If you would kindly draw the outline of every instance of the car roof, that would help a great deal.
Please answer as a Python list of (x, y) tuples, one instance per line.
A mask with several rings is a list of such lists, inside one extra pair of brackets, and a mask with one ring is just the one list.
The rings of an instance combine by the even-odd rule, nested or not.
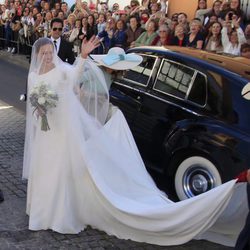
[(194, 58), (200, 59), (209, 63), (212, 64), (216, 65), (235, 73), (249, 80), (250, 80), (250, 61), (249, 59), (237, 56), (233, 56), (228, 54), (218, 54), (211, 52), (206, 51), (192, 48), (185, 47), (173, 46), (168, 45), (168, 46), (161, 47), (155, 46), (144, 46), (135, 48), (135, 49), (142, 50), (160, 51), (165, 52), (173, 52), (182, 55), (190, 56)]

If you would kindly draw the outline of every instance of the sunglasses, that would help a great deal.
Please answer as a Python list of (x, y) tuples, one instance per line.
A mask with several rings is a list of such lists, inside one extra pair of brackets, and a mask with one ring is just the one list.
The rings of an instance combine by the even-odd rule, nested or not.
[(56, 28), (56, 27), (51, 30), (55, 31), (59, 30), (57, 31), (62, 31), (62, 28)]

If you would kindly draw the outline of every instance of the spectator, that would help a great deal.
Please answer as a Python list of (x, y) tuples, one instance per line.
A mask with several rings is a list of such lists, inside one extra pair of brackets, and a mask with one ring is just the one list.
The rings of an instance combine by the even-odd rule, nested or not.
[(200, 49), (202, 49), (204, 40), (202, 35), (201, 32), (201, 28), (202, 26), (200, 21), (196, 20), (192, 20), (190, 24), (190, 32), (187, 37), (187, 44), (186, 46), (195, 48)]
[(28, 36), (27, 32), (28, 28), (28, 22), (29, 12), (30, 12), (29, 8), (25, 7), (27, 8), (24, 8), (23, 13), (21, 19), (21, 23), (22, 27), (19, 31), (19, 39), (22, 45), (24, 46), (26, 44), (27, 40), (27, 36)]
[(174, 37), (172, 39), (171, 43), (172, 45), (176, 45), (182, 47), (182, 46), (186, 46), (188, 42), (188, 38), (186, 34), (184, 33), (184, 29), (182, 25), (178, 24), (175, 29)]
[(163, 24), (159, 26), (159, 35), (153, 40), (152, 45), (160, 46), (169, 45), (171, 41), (170, 32), (170, 28), (165, 24)]
[(178, 24), (178, 13), (174, 13), (171, 18), (171, 23), (170, 21), (169, 26), (171, 30), (172, 35), (174, 35), (175, 29)]
[[(157, 12), (160, 11), (160, 7), (158, 3), (156, 2), (154, 2), (150, 4), (151, 17), (152, 16), (157, 17)], [(160, 15), (162, 14), (160, 13), (159, 13)]]
[(142, 0), (141, 3), (141, 8), (140, 6), (141, 10), (145, 10), (149, 9), (150, 0)]
[(69, 15), (69, 12), (71, 11), (69, 11), (67, 2), (62, 2), (61, 5), (61, 9), (63, 12), (66, 19)]
[(63, 22), (65, 19), (65, 17), (63, 11), (60, 10), (58, 13), (57, 18), (61, 19)]
[(142, 33), (135, 42), (131, 43), (131, 47), (135, 46), (150, 45), (151, 45), (154, 39), (155, 39), (157, 35), (156, 31), (157, 29), (157, 23), (155, 21), (151, 20), (148, 25), (145, 32)]
[(103, 45), (105, 45), (101, 48), (102, 47), (98, 47), (98, 52), (102, 54), (103, 53), (107, 53), (109, 49), (110, 49), (112, 45), (112, 41), (113, 35), (115, 31), (115, 22), (113, 18), (109, 18), (111, 19), (108, 19), (105, 30), (97, 35), (101, 38), (103, 39)]
[(130, 16), (129, 22), (129, 26), (126, 31), (127, 41), (127, 48), (129, 48), (134, 41), (138, 39), (137, 38), (145, 31), (140, 27), (140, 25), (136, 17), (134, 16)]
[(213, 14), (209, 14), (206, 18), (206, 24), (202, 27), (204, 27), (204, 35), (207, 36), (209, 32), (209, 29), (214, 22), (218, 22), (219, 21), (217, 16)]
[(244, 32), (247, 43), (250, 44), (250, 24), (249, 24), (245, 27), (245, 31)]
[(207, 8), (203, 9), (201, 8), (196, 11), (195, 17), (200, 19), (202, 24), (205, 25), (206, 25), (210, 17), (213, 16), (219, 17), (221, 5), (223, 3), (219, 0), (215, 0), (213, 3), (212, 8)]
[(187, 14), (182, 12), (183, 13), (179, 13), (178, 16), (178, 24), (182, 25), (184, 30), (184, 34), (185, 33), (187, 34), (189, 31), (189, 24), (187, 18)]
[(112, 8), (112, 12), (115, 12), (113, 13), (118, 12), (119, 12), (120, 8), (118, 3), (117, 2), (113, 4)]
[(240, 17), (242, 21), (244, 16), (243, 13), (243, 12), (240, 7), (240, 0), (232, 0), (229, 2), (229, 6), (228, 6), (223, 10), (220, 12), (220, 17), (224, 20), (226, 20), (226, 17), (229, 12), (230, 12), (238, 16), (239, 19)]
[[(6, 31), (8, 23), (9, 17), (9, 9), (6, 8), (6, 5), (2, 4), (1, 7), (0, 25), (2, 39), (3, 38), (6, 37)], [(2, 41), (0, 41), (1, 45), (0, 47), (3, 48), (5, 47), (4, 42)]]
[(115, 30), (112, 39), (112, 43), (111, 47), (119, 47), (125, 49), (126, 47), (126, 39), (127, 41), (126, 35), (125, 28), (126, 30), (126, 25), (124, 21), (122, 20), (118, 20), (115, 25)]
[(62, 35), (65, 40), (69, 41), (69, 38), (73, 29), (75, 26), (76, 16), (74, 14), (70, 14), (67, 19), (64, 19), (64, 25)]
[(80, 41), (79, 37), (79, 33), (81, 29), (81, 20), (79, 19), (78, 18), (75, 22), (75, 27), (73, 28), (69, 38), (69, 42), (73, 43), (73, 49), (76, 57), (77, 56), (80, 54), (81, 39)]
[(51, 11), (48, 11), (45, 16), (44, 29), (44, 37), (46, 37), (50, 36), (51, 32), (51, 22), (53, 18), (52, 19), (52, 15)]
[[(243, 32), (239, 24), (240, 20), (240, 18), (236, 19), (233, 19), (231, 23), (226, 15), (226, 20), (223, 24), (223, 27), (221, 32), (222, 34), (222, 41), (223, 49), (224, 53), (227, 53), (235, 55), (240, 55), (240, 49), (242, 44), (246, 42), (246, 40)], [(231, 31), (227, 31), (233, 26), (234, 27)]]
[(198, 4), (195, 15), (195, 18), (198, 18), (201, 22), (203, 25), (204, 19), (205, 14), (210, 13), (208, 12), (212, 9), (207, 9), (207, 1), (205, 0), (198, 0)]
[(87, 22), (87, 32), (86, 37), (88, 41), (93, 35), (97, 35), (97, 27), (94, 15), (92, 14), (91, 13), (88, 17)]
[(250, 44), (246, 43), (245, 43), (241, 45), (241, 50), (240, 48), (241, 56), (249, 59), (250, 59)]
[(15, 0), (14, 3), (13, 7), (11, 11), (12, 12), (11, 21), (12, 36), (11, 37), (13, 42), (12, 43), (12, 48), (11, 53), (16, 53), (17, 51), (17, 46), (19, 34), (19, 30), (21, 29), (21, 21), (20, 23), (22, 12), (22, 7), (19, 0)]
[(106, 18), (104, 14), (102, 13), (100, 13), (98, 17), (97, 31), (97, 35), (98, 34), (105, 30), (106, 24)]
[(86, 37), (87, 33), (87, 18), (85, 17), (83, 18), (82, 18), (81, 22), (81, 26), (78, 37), (80, 40), (82, 44), (83, 39)]
[(144, 30), (146, 26), (147, 21), (148, 23), (149, 17), (149, 13), (147, 11), (143, 11), (145, 12), (142, 12), (140, 19), (141, 20), (140, 23), (141, 26)]
[(44, 30), (43, 21), (44, 21), (41, 13), (37, 13), (36, 16), (36, 18), (34, 26), (35, 39), (37, 39), (41, 37), (44, 37)]
[(223, 52), (223, 48), (222, 44), (221, 35), (222, 26), (220, 22), (215, 22), (211, 24), (211, 29), (209, 32), (208, 36), (206, 37), (204, 49), (208, 51)]
[(74, 52), (73, 51), (72, 44), (68, 42), (62, 38), (63, 21), (61, 19), (57, 18), (56, 18), (51, 21), (51, 39), (53, 42), (55, 46), (56, 51), (58, 55), (61, 59), (62, 61), (67, 62), (70, 64), (73, 64), (75, 60)]
[(57, 13), (56, 9), (52, 8), (54, 9), (51, 9), (52, 16), (52, 20), (54, 18), (56, 18), (58, 13)]

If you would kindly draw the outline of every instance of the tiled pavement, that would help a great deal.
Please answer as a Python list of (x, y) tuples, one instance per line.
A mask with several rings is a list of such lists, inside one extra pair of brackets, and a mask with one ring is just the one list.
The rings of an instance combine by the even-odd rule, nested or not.
[(23, 114), (0, 100), (0, 189), (4, 191), (5, 201), (0, 204), (0, 250), (31, 249), (59, 249), (64, 250), (85, 249), (83, 250), (92, 249), (98, 250), (109, 249), (116, 249), (153, 250), (157, 249), (161, 250), (165, 249), (176, 250), (228, 250), (233, 248), (226, 247), (208, 242), (204, 241), (192, 241), (181, 246), (176, 246), (166, 247), (156, 246), (144, 243), (138, 243), (128, 240), (120, 240), (115, 237), (108, 236), (103, 232), (89, 228), (77, 235), (65, 235), (56, 233), (49, 230), (36, 232), (28, 230), (28, 216), (25, 215), (26, 189), (27, 183), (21, 179), (24, 138), (25, 118)]

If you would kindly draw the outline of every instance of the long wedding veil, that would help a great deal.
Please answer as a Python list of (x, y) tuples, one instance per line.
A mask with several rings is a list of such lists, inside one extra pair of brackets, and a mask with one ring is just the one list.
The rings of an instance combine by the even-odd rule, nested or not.
[[(32, 107), (29, 99), (30, 93), (39, 82), (37, 82), (37, 76), (52, 70), (60, 70), (62, 75), (62, 80), (61, 84), (66, 84), (71, 92), (72, 90), (78, 98), (85, 110), (96, 122), (99, 126), (103, 126), (107, 118), (109, 106), (109, 95), (108, 90), (103, 73), (95, 63), (90, 59), (83, 59), (78, 57), (73, 65), (64, 62), (58, 57), (52, 41), (48, 38), (39, 38), (34, 44), (32, 48), (31, 61), (28, 77), (27, 102), (26, 107), (26, 121), (25, 142), (24, 151), (23, 174), (23, 178), (28, 178), (29, 173), (32, 144), (34, 142), (35, 130), (38, 129), (33, 107)], [(46, 63), (48, 61), (52, 61), (51, 65), (48, 70)], [(84, 60), (84, 64), (80, 62)]]

